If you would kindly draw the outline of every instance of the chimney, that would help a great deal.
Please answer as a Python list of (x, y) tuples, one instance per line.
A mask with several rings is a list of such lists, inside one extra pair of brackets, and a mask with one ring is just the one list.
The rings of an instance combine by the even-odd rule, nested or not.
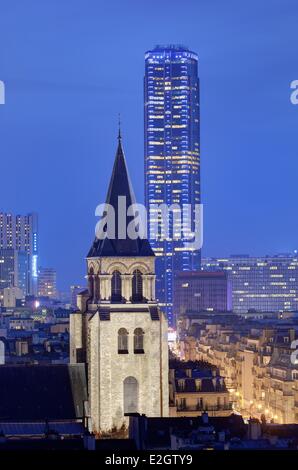
[(208, 424), (209, 420), (208, 413), (205, 411), (204, 411), (201, 416), (203, 424)]
[(260, 422), (256, 419), (250, 418), (248, 425), (248, 438), (254, 440), (258, 439), (261, 437), (262, 433)]

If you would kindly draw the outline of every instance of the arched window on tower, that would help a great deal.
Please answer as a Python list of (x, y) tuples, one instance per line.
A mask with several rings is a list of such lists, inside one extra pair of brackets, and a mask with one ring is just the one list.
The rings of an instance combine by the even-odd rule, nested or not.
[(97, 274), (94, 278), (94, 302), (97, 303), (100, 299), (100, 281), (98, 276)]
[(114, 302), (121, 302), (122, 298), (121, 291), (121, 276), (120, 272), (116, 270), (117, 271), (114, 271), (112, 275), (111, 286), (111, 301)]
[(125, 328), (121, 328), (118, 332), (118, 354), (128, 354), (128, 332)]
[(89, 297), (93, 299), (94, 293), (94, 283), (93, 279), (94, 275), (94, 271), (93, 267), (91, 267), (88, 274), (88, 285)]
[(125, 379), (123, 383), (123, 408), (124, 414), (134, 413), (138, 413), (139, 411), (139, 389), (138, 382), (135, 378), (130, 376)]
[(143, 332), (142, 328), (136, 328), (134, 331), (134, 353), (137, 354), (144, 354), (144, 330)]
[(143, 301), (143, 284), (142, 273), (137, 269), (133, 272), (132, 285), (132, 301), (135, 302), (139, 302)]

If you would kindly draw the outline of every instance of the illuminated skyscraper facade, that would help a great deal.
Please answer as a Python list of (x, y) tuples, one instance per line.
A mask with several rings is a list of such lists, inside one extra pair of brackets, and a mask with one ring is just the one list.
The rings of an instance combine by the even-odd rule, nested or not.
[(38, 281), (38, 296), (43, 297), (56, 298), (57, 296), (57, 275), (56, 270), (55, 270), (51, 268), (40, 268), (39, 270)]
[(204, 269), (214, 271), (223, 270), (227, 272), (231, 284), (232, 292), (232, 307), (234, 312), (239, 313), (244, 313), (250, 310), (261, 312), (298, 311), (298, 257), (296, 253), (293, 255), (289, 254), (263, 257), (251, 257), (248, 255), (235, 255), (225, 258), (203, 258), (202, 263)]
[(21, 289), (24, 298), (28, 294), (29, 276), (29, 262), (30, 258), (28, 254), (23, 251), (19, 251), (12, 248), (0, 248), (0, 305), (4, 304), (3, 303), (3, 297), (4, 289), (9, 288), (15, 287)]
[[(37, 294), (37, 281), (38, 273), (37, 269), (38, 261), (38, 219), (37, 214), (33, 213), (25, 215), (14, 215), (10, 213), (6, 213), (0, 212), (0, 249), (12, 249), (27, 254), (29, 261), (27, 267), (28, 271), (27, 284), (21, 287), (25, 290), (25, 294)], [(25, 260), (22, 264), (22, 267), (24, 267)]]
[[(196, 204), (200, 204), (200, 139), (198, 58), (196, 54), (181, 46), (158, 46), (145, 54), (144, 106), (145, 148), (145, 202), (148, 211), (150, 204), (165, 204), (169, 206), (176, 204), (180, 206), (190, 205), (192, 212)], [(173, 302), (173, 289), (175, 272), (197, 270), (200, 266), (200, 250), (186, 247), (184, 237), (178, 234), (181, 227), (175, 226), (175, 218), (173, 212), (169, 212), (169, 231), (166, 237), (156, 237), (153, 227), (158, 219), (158, 211), (154, 209), (150, 213), (148, 220), (148, 234), (151, 245), (156, 255), (157, 295), (161, 306), (167, 314), (169, 323), (173, 325), (174, 321), (172, 308)], [(194, 229), (192, 221), (190, 228)]]

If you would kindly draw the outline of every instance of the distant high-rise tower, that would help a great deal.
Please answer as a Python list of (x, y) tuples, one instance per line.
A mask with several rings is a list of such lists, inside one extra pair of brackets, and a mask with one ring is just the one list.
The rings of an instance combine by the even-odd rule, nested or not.
[(0, 248), (0, 306), (3, 299), (3, 290), (6, 288), (17, 288), (21, 289), (24, 297), (28, 294), (29, 276), (29, 262), (30, 258), (26, 251), (19, 251), (12, 248)]
[(26, 215), (14, 215), (10, 213), (6, 213), (0, 212), (0, 249), (12, 249), (18, 252), (26, 253), (28, 256), (28, 270), (27, 285), (20, 286), (25, 294), (37, 294), (37, 279), (38, 273), (37, 269), (38, 263), (38, 219), (37, 214), (33, 213)]
[[(198, 56), (183, 46), (171, 46), (158, 46), (145, 54), (145, 80), (144, 84), (145, 116), (145, 202), (148, 211), (150, 204), (165, 204), (169, 206), (173, 204), (191, 204), (192, 208), (201, 202), (200, 191), (200, 137), (199, 102)], [(153, 211), (148, 221), (149, 240), (156, 256), (157, 294), (160, 304), (167, 314), (170, 325), (174, 323), (172, 308), (173, 296), (174, 275), (176, 271), (192, 271), (200, 268), (200, 249), (193, 250), (185, 246), (183, 237), (179, 239), (174, 239), (175, 226), (170, 227), (174, 220), (170, 215), (169, 236), (164, 240), (159, 240), (149, 231), (157, 216)]]
[(51, 268), (41, 268), (39, 269), (38, 280), (38, 296), (44, 297), (55, 298), (56, 298), (57, 294), (57, 275), (56, 270), (55, 270)]

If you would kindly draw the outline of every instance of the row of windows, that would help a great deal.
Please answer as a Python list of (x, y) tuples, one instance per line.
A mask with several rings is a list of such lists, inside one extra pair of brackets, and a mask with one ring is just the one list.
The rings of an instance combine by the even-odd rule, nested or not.
[[(143, 281), (141, 272), (138, 270), (133, 271), (132, 286), (132, 301), (143, 301)], [(116, 302), (122, 300), (122, 287), (121, 276), (120, 272), (116, 270), (112, 275), (111, 296), (111, 300)]]
[[(132, 285), (132, 299), (130, 299), (134, 302), (140, 302), (144, 300), (143, 293), (143, 284), (142, 273), (138, 269), (133, 272)], [(111, 302), (121, 302), (123, 297), (122, 296), (122, 286), (121, 273), (117, 270), (115, 270), (112, 275), (111, 284)], [(94, 288), (92, 278), (93, 273), (91, 269), (90, 273), (91, 275), (89, 282), (89, 288), (92, 298), (94, 293)]]
[[(134, 338), (133, 336), (134, 341), (133, 342), (134, 354), (144, 354), (144, 331), (140, 328), (136, 328), (134, 331)], [(128, 331), (124, 328), (120, 328), (118, 332), (118, 354), (128, 354), (128, 341), (129, 335)]]

